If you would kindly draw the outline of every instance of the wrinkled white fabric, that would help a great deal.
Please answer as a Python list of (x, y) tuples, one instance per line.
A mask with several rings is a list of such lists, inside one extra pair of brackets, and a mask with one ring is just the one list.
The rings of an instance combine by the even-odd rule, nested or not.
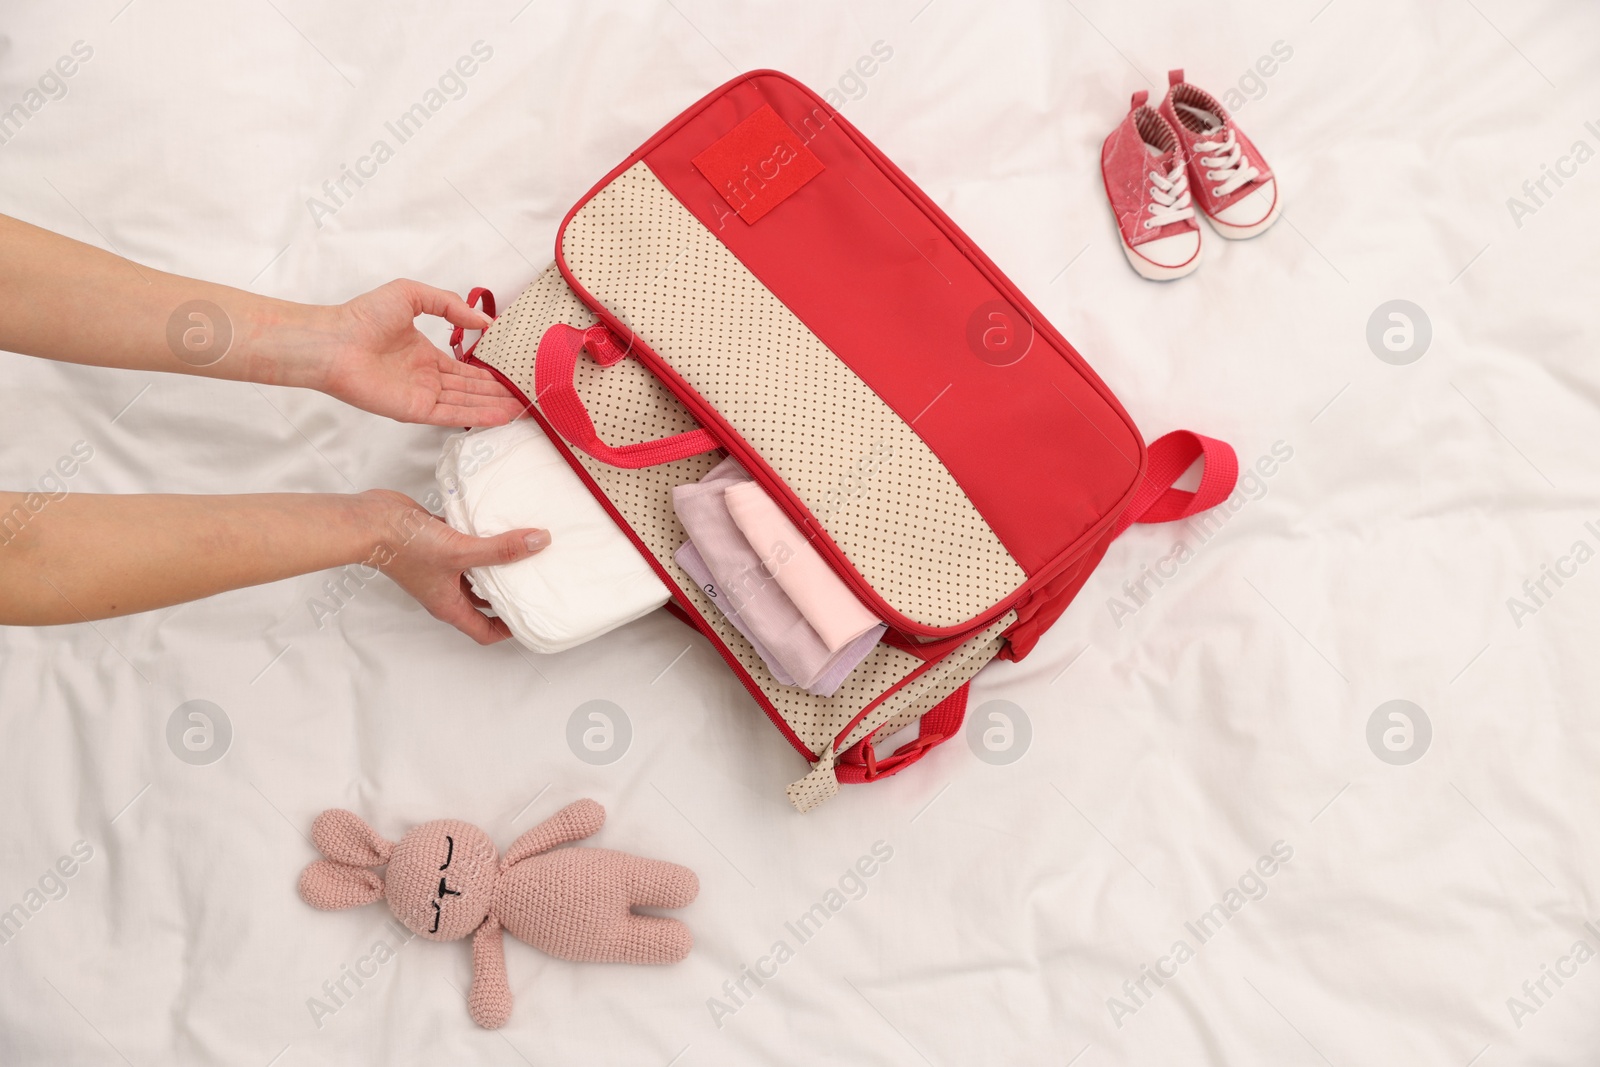
[[(398, 275), (511, 300), (547, 263), (564, 212), (629, 152), (735, 70), (776, 66), (813, 86), (927, 192), (1090, 362), (1148, 437), (1182, 425), (1232, 442), (1245, 480), (1219, 533), (1190, 522), (1128, 530), (1030, 656), (979, 673), (962, 734), (904, 772), (796, 816), (781, 791), (807, 769), (707, 644), (663, 610), (553, 657), (465, 639), (379, 576), (334, 602), (322, 572), (135, 617), (0, 633), (0, 905), (36, 907), (0, 950), (0, 1064), (255, 1067), (522, 1065), (1009, 1067), (1587, 1067), (1600, 1047), (1600, 956), (1530, 999), (1600, 912), (1600, 554), (1574, 569), (1573, 542), (1600, 547), (1596, 333), (1600, 160), (1571, 146), (1600, 147), (1599, 9), (1585, 2), (1170, 4), (1029, 0), (772, 3), (591, 1), (456, 5), (294, 0), (228, 5), (108, 2), (0, 5), (0, 107), (13, 104), (81, 37), (95, 54), (0, 150), (0, 211), (171, 269), (296, 301), (340, 301)], [(318, 811), (349, 806), (393, 838), (415, 821), (453, 815), (482, 825), (501, 845), (583, 795), (609, 810), (592, 844), (683, 862), (701, 877), (689, 959), (663, 968), (570, 964), (506, 939), (516, 1012), (496, 1034), (466, 1017), (470, 946), (394, 938), (385, 906), (313, 913), (293, 891)], [(308, 391), (0, 358), (0, 486), (37, 487), (81, 438), (95, 453), (67, 483), (73, 493), (401, 490), (423, 499), (448, 429), (394, 424)], [(1137, 87), (1159, 91), (1177, 64), (1226, 104), (1290, 187), (1292, 218), (1250, 241), (1212, 241), (1199, 274), (1153, 286), (1127, 269), (1101, 183), (1098, 149)], [(1391, 766), (1368, 747), (1367, 720), (1392, 698), (1411, 699), (1432, 717), (1432, 744), (1417, 763)], [(1413, 300), (1432, 320), (1431, 348), (1403, 367), (1369, 350), (1368, 319), (1392, 299)], [(210, 765), (184, 763), (166, 740), (174, 710), (204, 698), (232, 718), (232, 744)], [(495, 55), (403, 145), (384, 129), (481, 36)], [(397, 152), (317, 226), (305, 202), (383, 135)], [(567, 723), (623, 746), (619, 708), (632, 720), (630, 747), (606, 766), (574, 755)], [(1279, 838), (1295, 853), (1273, 876), (1228, 895)], [(1203, 945), (1186, 927), (1226, 898), (1227, 926)], [(840, 507), (875, 488), (870, 466), (840, 473)], [(1402, 346), (1421, 321), (1384, 312), (1375, 325)], [(1281, 37), (1294, 55), (1263, 78), (1256, 64)], [(960, 414), (956, 387), (917, 422)], [(909, 244), (898, 270), (934, 270)], [(928, 364), (928, 401), (950, 381)]]
[(485, 537), (524, 527), (548, 529), (552, 538), (548, 548), (510, 564), (476, 568), (468, 572), (473, 589), (491, 604), (519, 642), (535, 652), (554, 653), (585, 643), (664, 605), (669, 595), (665, 586), (535, 422), (526, 418), (502, 426), (452, 436), (435, 468), (448, 523), (457, 530)]

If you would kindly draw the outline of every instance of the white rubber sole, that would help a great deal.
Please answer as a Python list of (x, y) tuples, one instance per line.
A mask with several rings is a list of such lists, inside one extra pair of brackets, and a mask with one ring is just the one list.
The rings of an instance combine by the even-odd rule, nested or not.
[(1189, 274), (1199, 267), (1203, 252), (1197, 249), (1195, 256), (1182, 265), (1170, 267), (1155, 264), (1141, 256), (1130, 246), (1123, 242), (1119, 241), (1130, 264), (1139, 275), (1149, 280), (1163, 281), (1176, 279)]
[(1279, 189), (1272, 207), (1267, 216), (1257, 223), (1247, 226), (1237, 226), (1224, 223), (1209, 215), (1204, 216), (1219, 236), (1232, 240), (1241, 240), (1251, 238), (1263, 232), (1274, 224), (1279, 217), (1282, 200), (1281, 188)]

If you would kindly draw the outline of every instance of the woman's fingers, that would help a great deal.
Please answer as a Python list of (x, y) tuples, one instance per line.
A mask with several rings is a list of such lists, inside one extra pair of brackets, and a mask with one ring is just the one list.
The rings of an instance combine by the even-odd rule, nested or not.
[(464, 594), (472, 604), (481, 610), (492, 610), (492, 605), (474, 591), (468, 578), (464, 574), (459, 583)]
[(452, 389), (447, 389), (439, 393), (436, 402), (441, 405), (470, 408), (481, 407), (518, 412), (522, 411), (524, 406), (520, 401), (506, 394), (499, 395), (463, 392)]
[(479, 426), (500, 425), (525, 413), (525, 405), (510, 394), (508, 389), (485, 370), (456, 362), (441, 354), (440, 391), (434, 408), (425, 419), (429, 424), (452, 426)]
[(510, 636), (510, 630), (502, 620), (482, 615), (475, 603), (489, 606), (472, 592), (462, 572), (473, 567), (501, 565), (524, 559), (544, 549), (550, 542), (550, 532), (537, 529), (522, 529), (484, 538), (477, 538), (458, 534), (459, 542), (454, 550), (455, 558), (450, 565), (457, 579), (453, 596), (446, 596), (444, 603), (434, 610), (437, 617), (452, 624), (481, 644), (495, 643)]
[(524, 410), (517, 404), (494, 403), (466, 405), (439, 404), (421, 420), (424, 424), (451, 427), (485, 427), (502, 425), (522, 415)]
[(439, 353), (440, 390), (435, 407), (423, 420), (428, 424), (446, 426), (498, 426), (526, 414), (526, 406), (512, 395), (508, 388), (486, 369), (457, 361), (447, 355)]
[(454, 374), (499, 384), (499, 379), (487, 368), (470, 363), (459, 361), (452, 356), (443, 352), (439, 352), (439, 367), (442, 373)]
[(453, 626), (483, 646), (504, 640), (510, 636), (509, 629), (498, 619), (489, 618), (476, 609), (464, 595), (458, 592), (456, 599), (431, 607), (430, 612), (437, 618)]
[(473, 567), (502, 565), (519, 561), (540, 552), (550, 544), (551, 536), (548, 530), (527, 528), (483, 538), (460, 535), (463, 542), (458, 549), (459, 570), (464, 571)]
[(459, 363), (444, 357), (444, 362), (449, 365), (440, 367), (441, 394), (454, 393), (469, 395), (497, 397), (508, 397), (512, 395), (505, 385), (481, 368)]
[(453, 626), (482, 644), (492, 644), (511, 636), (505, 622), (485, 616), (478, 608), (484, 602), (473, 593), (464, 573), (473, 567), (501, 565), (527, 558), (551, 544), (548, 530), (522, 529), (482, 538), (460, 533), (400, 494), (382, 493), (379, 497), (387, 513), (382, 524), (386, 529), (410, 531), (402, 543), (393, 546), (393, 555), (381, 568), (386, 575), (427, 609), (435, 617)]
[(432, 315), (446, 319), (453, 325), (471, 329), (485, 329), (493, 320), (485, 313), (472, 307), (456, 293), (408, 279), (400, 279), (396, 282), (404, 288), (413, 306), (419, 313)]

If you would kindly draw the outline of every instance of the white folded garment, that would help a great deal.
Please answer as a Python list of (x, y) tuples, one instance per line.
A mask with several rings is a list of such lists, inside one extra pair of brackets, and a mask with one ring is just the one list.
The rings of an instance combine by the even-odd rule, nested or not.
[(552, 543), (541, 552), (515, 563), (471, 569), (467, 574), (475, 592), (489, 602), (520, 644), (540, 653), (558, 652), (581, 644), (661, 607), (670, 598), (665, 586), (532, 419), (523, 419), (501, 426), (451, 436), (435, 470), (444, 499), (444, 518), (455, 529), (481, 537), (523, 527), (548, 529)]

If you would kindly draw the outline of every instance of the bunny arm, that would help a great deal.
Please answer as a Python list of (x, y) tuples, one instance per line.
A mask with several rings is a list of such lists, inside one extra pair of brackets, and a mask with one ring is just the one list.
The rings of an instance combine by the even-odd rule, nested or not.
[(602, 827), (605, 817), (604, 807), (592, 800), (583, 799), (569, 805), (550, 818), (527, 831), (516, 839), (507, 851), (501, 868), (508, 868), (518, 862), (563, 844), (589, 837)]
[(488, 1029), (497, 1029), (509, 1019), (512, 1009), (512, 996), (505, 964), (502, 928), (498, 920), (491, 915), (482, 923), (474, 934), (472, 943), (473, 975), (468, 1000), (470, 1015), (477, 1024)]

